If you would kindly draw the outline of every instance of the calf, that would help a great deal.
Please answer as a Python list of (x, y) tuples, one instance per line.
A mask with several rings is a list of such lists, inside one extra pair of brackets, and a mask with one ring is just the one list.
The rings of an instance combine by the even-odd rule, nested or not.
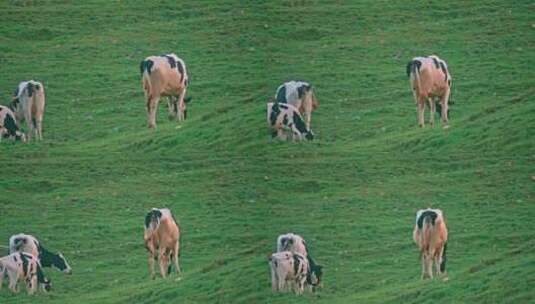
[(444, 217), (442, 211), (438, 209), (431, 209), (426, 209), (418, 210), (416, 217), (416, 221), (413, 233), (413, 239), (419, 248), (422, 266), (422, 279), (425, 279), (426, 277), (433, 278), (433, 274), (432, 265), (434, 260), (436, 271), (439, 276), (445, 274), (446, 268), (446, 254), (448, 233)]
[(50, 291), (51, 287), (51, 281), (47, 278), (44, 275), (37, 257), (31, 254), (22, 252), (16, 252), (4, 257), (0, 258), (0, 288), (2, 287), (3, 279), (7, 275), (9, 279), (9, 288), (14, 292), (18, 292), (18, 287), (17, 285), (19, 281), (25, 280), (27, 292), (32, 295), (36, 290), (39, 283), (45, 291)]
[(323, 272), (322, 270), (322, 266), (315, 263), (315, 262), (310, 254), (305, 241), (302, 237), (296, 234), (292, 233), (289, 233), (281, 235), (277, 238), (277, 252), (289, 251), (295, 253), (297, 253), (303, 256), (307, 259), (310, 271), (307, 276), (307, 283), (313, 290), (320, 285)]
[(185, 98), (187, 87), (189, 83), (185, 62), (176, 55), (171, 53), (163, 56), (150, 56), (144, 59), (140, 65), (140, 69), (142, 76), (143, 89), (145, 94), (149, 128), (156, 128), (156, 121), (157, 109), (160, 98), (165, 96), (169, 97), (168, 104), (169, 117), (181, 121), (186, 119), (186, 104), (190, 99)]
[(26, 141), (26, 137), (19, 127), (16, 119), (15, 115), (8, 107), (0, 106), (0, 142), (3, 138), (7, 138), (17, 140), (24, 142)]
[(271, 102), (267, 104), (267, 119), (269, 127), (272, 129), (272, 138), (277, 137), (284, 140), (287, 140), (286, 132), (291, 132), (293, 140), (298, 140), (300, 141), (304, 139), (313, 140), (314, 136), (313, 132), (305, 124), (301, 115), (295, 107), (289, 104), (275, 103)]
[(279, 86), (276, 91), (275, 97), (277, 102), (292, 105), (299, 110), (299, 112), (305, 116), (307, 129), (310, 129), (311, 119), (311, 113), (319, 107), (319, 103), (315, 95), (313, 87), (309, 83), (301, 81), (289, 81)]
[(448, 123), (448, 102), (451, 92), (452, 78), (448, 70), (446, 62), (435, 55), (425, 57), (415, 57), (407, 64), (407, 74), (410, 78), (410, 83), (414, 98), (417, 105), (418, 119), (419, 126), (424, 128), (424, 113), (426, 101), (428, 102), (431, 114), (429, 123), (434, 124), (434, 114), (436, 110), (435, 98), (440, 98), (440, 102), (441, 116), (443, 123)]
[(26, 234), (20, 233), (21, 234), (12, 235), (9, 240), (9, 249), (10, 253), (21, 252), (25, 252), (33, 255), (37, 257), (42, 267), (54, 267), (63, 272), (67, 274), (71, 274), (72, 270), (70, 266), (65, 258), (61, 252), (55, 253), (48, 250), (43, 246), (40, 243), (34, 236)]
[(42, 124), (45, 107), (45, 97), (44, 86), (39, 82), (32, 80), (26, 81), (20, 83), (14, 93), (10, 106), (11, 110), (15, 113), (18, 121), (21, 122), (25, 120), (28, 128), (27, 136), (29, 141), (34, 134), (38, 140), (42, 140)]
[(179, 260), (180, 251), (179, 253), (180, 230), (179, 225), (172, 215), (170, 210), (166, 208), (162, 209), (153, 208), (145, 217), (145, 225), (144, 238), (145, 246), (149, 253), (148, 261), (149, 265), (149, 269), (152, 278), (155, 278), (154, 265), (154, 260), (159, 259), (160, 271), (163, 278), (164, 277), (171, 272), (170, 256), (173, 259), (177, 273), (180, 273)]
[(283, 251), (281, 252), (273, 253), (269, 259), (270, 269), (271, 267), (272, 283), (272, 291), (282, 291), (289, 290), (293, 284), (295, 293), (302, 294), (308, 277), (310, 276), (310, 270), (307, 258), (301, 254), (288, 251)]

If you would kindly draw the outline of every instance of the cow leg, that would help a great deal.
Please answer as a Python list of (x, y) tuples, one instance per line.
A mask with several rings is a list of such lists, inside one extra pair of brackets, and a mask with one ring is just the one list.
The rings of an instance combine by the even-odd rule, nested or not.
[(433, 259), (432, 255), (427, 255), (426, 262), (426, 268), (427, 274), (430, 279), (433, 279), (433, 271), (432, 269)]
[(181, 121), (185, 120), (186, 118), (186, 105), (184, 101), (184, 100), (186, 93), (186, 87), (184, 87), (180, 94), (178, 98), (178, 120)]
[(168, 118), (169, 120), (173, 120), (176, 119), (176, 113), (177, 101), (173, 96), (169, 96), (167, 99), (168, 111)]
[(424, 121), (425, 102), (425, 98), (420, 98), (418, 102), (417, 103), (418, 121), (418, 123), (420, 127), (424, 127), (425, 126)]
[(421, 269), (422, 267), (421, 276), (421, 280), (426, 279), (426, 258), (424, 253), (421, 253)]
[(173, 253), (173, 259), (177, 273), (180, 274), (181, 272), (181, 270), (179, 264), (179, 254), (180, 246), (179, 248), (179, 243), (178, 240), (175, 244), (174, 249), (172, 255)]
[(156, 120), (157, 110), (160, 96), (156, 97), (149, 97), (147, 100), (147, 105), (148, 123), (148, 127), (152, 129), (156, 129)]
[(451, 88), (447, 88), (445, 93), (444, 94), (441, 98), (442, 111), (441, 114), (442, 122), (445, 124), (449, 123), (448, 122), (448, 107), (450, 92)]
[(27, 290), (28, 294), (34, 294), (37, 289), (38, 284), (37, 279), (37, 275), (35, 274), (34, 273), (28, 281)]
[(28, 141), (30, 141), (34, 134), (34, 126), (33, 122), (31, 118), (31, 112), (29, 108), (28, 109), (24, 109), (24, 119), (26, 120), (27, 128), (28, 126), (27, 137)]
[(433, 98), (428, 98), (428, 100), (430, 111), (430, 116), (429, 123), (432, 125), (430, 126), (434, 126), (434, 120), (436, 109), (435, 99)]
[(282, 140), (287, 140), (287, 137), (285, 131), (281, 128), (280, 127), (277, 131), (277, 137)]
[(159, 251), (159, 259), (160, 271), (163, 278), (166, 278), (168, 269), (169, 261), (169, 257), (166, 253), (166, 252), (165, 248), (161, 247)]
[(14, 293), (18, 293), (17, 283), (18, 281), (18, 273), (13, 272), (9, 271), (8, 270), (9, 283), (9, 287)]
[(278, 282), (276, 273), (276, 269), (274, 269), (273, 261), (271, 261), (270, 264), (271, 271), (271, 275), (272, 291), (274, 292), (278, 290)]

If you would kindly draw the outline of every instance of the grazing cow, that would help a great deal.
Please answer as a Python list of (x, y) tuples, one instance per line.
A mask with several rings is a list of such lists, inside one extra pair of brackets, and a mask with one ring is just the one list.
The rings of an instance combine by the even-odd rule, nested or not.
[(10, 253), (21, 252), (25, 252), (33, 255), (37, 257), (42, 267), (54, 267), (63, 272), (67, 274), (72, 274), (72, 269), (61, 252), (53, 253), (48, 250), (44, 247), (41, 244), (34, 236), (21, 233), (20, 234), (12, 235), (9, 240), (9, 249)]
[(298, 294), (302, 294), (308, 277), (310, 276), (310, 270), (307, 258), (303, 255), (296, 252), (285, 251), (273, 253), (269, 259), (270, 269), (271, 267), (272, 283), (272, 291), (282, 291), (289, 290), (294, 285), (294, 291)]
[(295, 107), (289, 104), (275, 103), (271, 102), (267, 104), (267, 119), (269, 127), (272, 129), (272, 138), (277, 137), (284, 140), (288, 139), (287, 138), (286, 132), (291, 132), (294, 142), (296, 139), (300, 141), (304, 139), (313, 140), (314, 134), (305, 124), (301, 115)]
[(430, 108), (430, 123), (434, 125), (435, 106), (436, 108), (435, 98), (440, 98), (440, 102), (441, 116), (443, 123), (448, 124), (448, 103), (451, 91), (452, 79), (445, 61), (434, 55), (427, 57), (415, 57), (407, 64), (407, 74), (410, 78), (411, 87), (415, 101), (417, 105), (418, 117), (418, 122), (420, 127), (424, 127), (424, 114), (426, 101)]
[(442, 211), (438, 209), (429, 209), (423, 209), (418, 211), (416, 217), (416, 221), (413, 233), (413, 240), (419, 247), (422, 265), (422, 279), (425, 279), (426, 277), (433, 278), (433, 274), (432, 265), (434, 260), (436, 271), (439, 276), (445, 274), (446, 268), (446, 254), (448, 233), (444, 217)]
[(18, 287), (17, 285), (19, 281), (25, 280), (28, 294), (33, 294), (36, 290), (39, 283), (45, 291), (51, 291), (51, 281), (47, 278), (44, 275), (37, 257), (31, 254), (22, 252), (16, 252), (4, 257), (0, 258), (0, 289), (2, 286), (3, 280), (6, 275), (9, 279), (9, 288), (14, 292), (18, 292)]
[(149, 128), (156, 128), (156, 119), (158, 104), (161, 97), (169, 97), (168, 106), (169, 118), (181, 121), (186, 119), (186, 104), (191, 98), (185, 98), (187, 87), (189, 83), (185, 62), (174, 54), (167, 54), (162, 56), (150, 56), (144, 59), (140, 65), (140, 69), (142, 76), (143, 89), (145, 94), (148, 117), (148, 124)]
[(275, 98), (278, 103), (290, 104), (299, 110), (299, 112), (305, 116), (307, 129), (310, 129), (311, 119), (311, 113), (319, 107), (319, 103), (315, 95), (314, 90), (310, 84), (306, 82), (298, 81), (289, 81), (279, 86), (276, 91)]
[(45, 107), (45, 96), (44, 87), (42, 83), (32, 80), (26, 81), (20, 83), (14, 93), (11, 104), (9, 106), (16, 115), (17, 121), (21, 122), (25, 120), (28, 128), (27, 136), (29, 141), (34, 134), (38, 140), (42, 140), (42, 124)]
[(16, 119), (15, 115), (8, 107), (0, 106), (0, 142), (2, 138), (7, 138), (16, 140), (20, 140), (24, 142), (26, 141), (26, 137), (19, 127)]
[(171, 271), (170, 257), (173, 259), (177, 273), (180, 273), (179, 261), (180, 249), (179, 245), (180, 239), (180, 229), (178, 223), (173, 216), (170, 210), (166, 208), (162, 209), (153, 208), (150, 212), (147, 213), (145, 220), (144, 242), (149, 254), (148, 260), (150, 273), (153, 279), (155, 278), (154, 265), (154, 260), (159, 259), (160, 270), (162, 277), (166, 277)]
[(281, 252), (288, 251), (299, 254), (307, 258), (308, 263), (310, 271), (307, 277), (307, 281), (308, 285), (312, 287), (312, 290), (320, 284), (323, 272), (322, 270), (322, 266), (315, 263), (308, 250), (305, 240), (300, 236), (296, 234), (292, 233), (289, 233), (281, 235), (277, 238), (277, 252)]

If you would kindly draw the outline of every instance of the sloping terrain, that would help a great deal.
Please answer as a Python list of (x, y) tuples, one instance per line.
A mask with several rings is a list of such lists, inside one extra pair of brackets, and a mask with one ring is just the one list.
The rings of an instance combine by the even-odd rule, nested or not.
[[(535, 297), (535, 224), (534, 188), (535, 140), (534, 5), (529, 1), (430, 1), (417, 5), (410, 1), (201, 1), (142, 3), (138, 1), (49, 1), (13, 0), (0, 3), (0, 103), (6, 104), (19, 81), (32, 78), (44, 82), (47, 98), (43, 142), (24, 144), (3, 141), (0, 146), (0, 245), (5, 246), (10, 235), (24, 231), (38, 236), (49, 249), (62, 251), (74, 269), (71, 277), (49, 269), (54, 291), (33, 296), (11, 294), (5, 286), (0, 292), (0, 303), (303, 303), (311, 301), (326, 303), (527, 303)], [(174, 52), (186, 61), (190, 77), (188, 120), (180, 124), (168, 121), (165, 102), (161, 103), (157, 131), (148, 131), (139, 65), (144, 56)], [(318, 140), (306, 143), (271, 142), (265, 123), (265, 103), (282, 81), (303, 78), (314, 84), (321, 105), (311, 119)], [(434, 53), (447, 60), (454, 79), (450, 129), (416, 126), (416, 110), (404, 68), (411, 57)], [(271, 293), (267, 256), (274, 251), (276, 236), (291, 230), (306, 237), (313, 255), (325, 268), (324, 286), (318, 293), (301, 296)], [(180, 277), (150, 280), (142, 240), (144, 215), (151, 207), (171, 207), (183, 229)], [(443, 209), (449, 226), (448, 281), (421, 281), (419, 256), (411, 237), (416, 210), (430, 206)]]

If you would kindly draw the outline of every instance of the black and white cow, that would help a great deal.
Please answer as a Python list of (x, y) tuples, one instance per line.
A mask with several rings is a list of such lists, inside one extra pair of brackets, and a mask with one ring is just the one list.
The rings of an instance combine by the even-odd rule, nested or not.
[(323, 272), (323, 266), (316, 264), (316, 263), (310, 254), (305, 240), (299, 235), (292, 233), (285, 233), (287, 234), (280, 235), (277, 239), (277, 252), (281, 252), (288, 251), (299, 254), (303, 256), (307, 259), (309, 267), (309, 271), (306, 282), (313, 290), (320, 285)]
[(272, 129), (272, 138), (277, 137), (286, 141), (288, 132), (292, 133), (292, 139), (301, 141), (302, 139), (313, 140), (314, 134), (305, 124), (301, 115), (295, 107), (289, 104), (285, 104), (269, 102), (267, 105), (267, 119), (269, 127)]
[(32, 254), (21, 252), (15, 252), (7, 256), (0, 258), (0, 289), (2, 286), (4, 277), (7, 276), (9, 279), (9, 288), (14, 292), (18, 292), (18, 282), (24, 280), (26, 283), (26, 289), (29, 294), (33, 294), (37, 289), (38, 284), (40, 284), (44, 291), (51, 291), (51, 283), (50, 279), (46, 278), (43, 273), (38, 258)]
[(15, 140), (19, 140), (24, 142), (26, 141), (26, 137), (19, 127), (15, 115), (9, 108), (4, 106), (0, 106), (0, 142), (2, 138), (7, 138)]
[(289, 81), (279, 86), (276, 91), (275, 98), (277, 103), (281, 103), (293, 105), (294, 107), (298, 109), (301, 114), (305, 116), (305, 120), (307, 128), (310, 129), (311, 119), (311, 115), (312, 111), (316, 110), (319, 105), (319, 103), (315, 95), (313, 87), (309, 83), (301, 81)]
[(309, 263), (306, 257), (300, 254), (289, 251), (285, 251), (272, 254), (269, 259), (270, 269), (271, 267), (272, 285), (272, 291), (284, 291), (289, 290), (293, 287), (294, 291), (298, 294), (302, 294), (306, 283), (310, 273)]
[(37, 256), (42, 267), (54, 267), (63, 272), (67, 274), (71, 274), (72, 270), (62, 253), (53, 253), (43, 247), (40, 243), (34, 236), (21, 233), (20, 234), (12, 235), (9, 240), (9, 249), (10, 253), (21, 252), (25, 252)]

